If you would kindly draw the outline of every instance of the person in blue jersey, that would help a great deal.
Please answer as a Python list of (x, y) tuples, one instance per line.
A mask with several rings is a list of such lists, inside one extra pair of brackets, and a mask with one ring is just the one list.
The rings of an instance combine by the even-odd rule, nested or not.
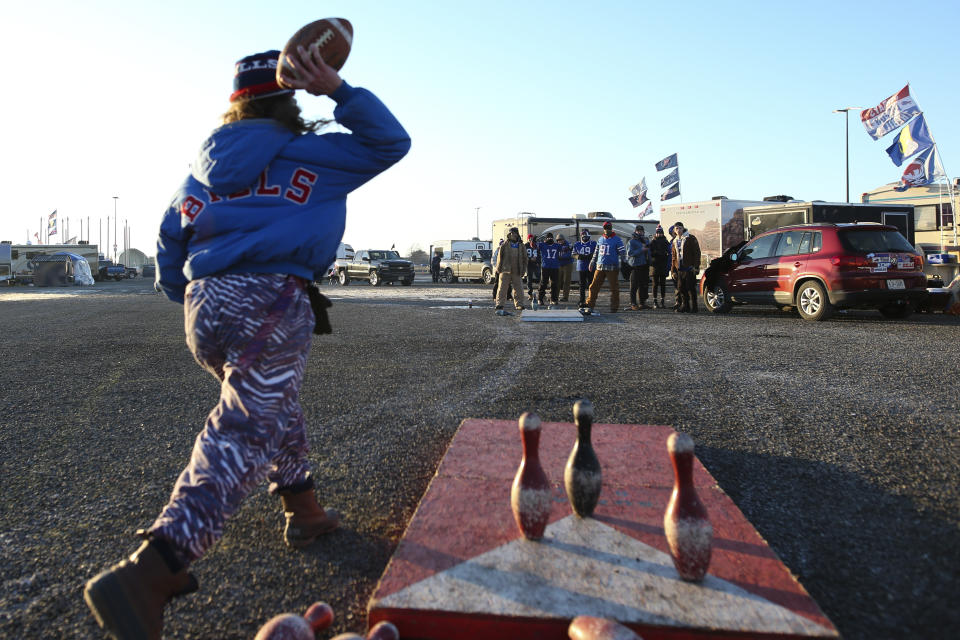
[(538, 295), (539, 305), (544, 305), (548, 281), (550, 289), (550, 300), (551, 306), (558, 305), (559, 283), (559, 247), (555, 241), (552, 232), (546, 232), (545, 240), (538, 245), (540, 260), (541, 274)]
[[(184, 304), (186, 341), (195, 359), (221, 382), (220, 398), (196, 440), (190, 460), (176, 482), (168, 502), (151, 526), (139, 533), (144, 541), (134, 554), (88, 581), (83, 594), (96, 619), (115, 638), (161, 638), (163, 608), (171, 598), (196, 590), (198, 582), (187, 569), (221, 537), (224, 523), (262, 479), (269, 480), (271, 493), (279, 496), (286, 521), (284, 539), (289, 546), (301, 547), (338, 526), (339, 514), (320, 505), (308, 462), (305, 423), (298, 396), (313, 333), (329, 333), (325, 298), (306, 288), (333, 261), (344, 231), (347, 195), (399, 161), (410, 149), (409, 135), (382, 102), (368, 90), (350, 86), (311, 48), (286, 57), (297, 76), (277, 73), (279, 50), (247, 56), (236, 63), (233, 92), (221, 126), (211, 133), (161, 221), (157, 252), (157, 284), (170, 300)], [(294, 95), (296, 88), (316, 96), (328, 96), (335, 102), (334, 119), (350, 132), (317, 133), (323, 123), (304, 121)]]
[(630, 310), (635, 311), (649, 308), (646, 303), (649, 296), (649, 241), (645, 234), (644, 226), (638, 224), (628, 244), (626, 254), (628, 263), (630, 267)]
[(591, 266), (595, 269), (594, 276), (589, 289), (589, 295), (586, 302), (586, 313), (591, 313), (595, 307), (600, 290), (605, 280), (609, 281), (611, 294), (610, 311), (615, 314), (619, 309), (619, 282), (620, 262), (625, 256), (625, 246), (622, 239), (614, 232), (612, 223), (608, 221), (603, 223), (603, 233), (597, 242), (596, 252), (591, 262)]
[[(671, 247), (667, 240), (662, 226), (658, 225), (655, 231), (653, 239), (650, 243), (650, 251), (653, 279), (653, 287), (652, 291), (654, 302), (654, 308), (665, 308), (665, 296), (666, 276), (670, 268)], [(660, 296), (659, 303), (657, 299), (658, 291)]]
[(573, 268), (572, 246), (561, 233), (557, 235), (557, 243), (559, 247), (559, 279), (560, 301), (567, 302), (569, 298)]
[(572, 252), (575, 258), (579, 284), (579, 308), (585, 308), (587, 291), (589, 287), (593, 273), (590, 266), (591, 262), (596, 250), (597, 242), (592, 240), (588, 229), (582, 229), (580, 236), (580, 240), (573, 245)]
[(526, 243), (524, 246), (528, 259), (526, 276), (527, 280), (527, 296), (533, 300), (534, 283), (540, 281), (540, 269), (539, 246), (533, 234), (528, 234)]

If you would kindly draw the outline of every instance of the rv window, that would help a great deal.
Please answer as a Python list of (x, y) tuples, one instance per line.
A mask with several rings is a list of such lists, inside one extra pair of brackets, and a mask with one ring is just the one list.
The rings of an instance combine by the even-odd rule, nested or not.
[(914, 212), (915, 216), (915, 231), (933, 231), (937, 230), (937, 208), (935, 204), (930, 206), (915, 206)]

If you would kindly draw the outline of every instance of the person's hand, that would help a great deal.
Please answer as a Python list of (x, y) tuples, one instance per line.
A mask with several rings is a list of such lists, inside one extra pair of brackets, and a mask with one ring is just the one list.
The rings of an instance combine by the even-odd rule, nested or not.
[(286, 55), (286, 64), (295, 71), (296, 76), (290, 74), (286, 67), (281, 67), (280, 78), (284, 86), (296, 89), (304, 89), (309, 93), (316, 96), (333, 94), (340, 86), (342, 81), (337, 72), (324, 61), (317, 46), (311, 46), (309, 50), (300, 45), (297, 49), (297, 57)]

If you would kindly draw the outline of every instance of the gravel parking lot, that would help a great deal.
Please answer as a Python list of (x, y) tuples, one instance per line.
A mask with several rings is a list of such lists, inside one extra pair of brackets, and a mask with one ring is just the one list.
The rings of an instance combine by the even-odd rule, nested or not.
[[(488, 288), (470, 284), (435, 286), (420, 278), (414, 286), (323, 287), (333, 299), (333, 335), (315, 339), (301, 399), (309, 425), (321, 493), (345, 516), (342, 529), (303, 551), (290, 551), (282, 542), (282, 515), (277, 501), (260, 486), (228, 524), (223, 540), (194, 567), (202, 590), (167, 607), (166, 637), (201, 639), (251, 638), (264, 621), (283, 610), (301, 612), (315, 600), (329, 601), (338, 615), (335, 625), (320, 638), (364, 628), (366, 602), (461, 420), (470, 417), (516, 419), (524, 410), (536, 410), (544, 419), (570, 421), (572, 403), (581, 396), (593, 400), (599, 422), (666, 424), (692, 434), (702, 462), (847, 638), (953, 638), (960, 623), (960, 384), (960, 320), (933, 314), (888, 322), (876, 312), (848, 312), (822, 323), (804, 322), (794, 315), (758, 307), (738, 308), (727, 316), (682, 315), (662, 310), (603, 315), (583, 323), (526, 323), (494, 316)], [(196, 365), (183, 342), (182, 308), (153, 293), (151, 282), (135, 280), (75, 289), (0, 289), (2, 403), (0, 413), (0, 638), (103, 638), (82, 600), (82, 583), (138, 545), (132, 531), (149, 524), (161, 508), (219, 391), (216, 382)]]

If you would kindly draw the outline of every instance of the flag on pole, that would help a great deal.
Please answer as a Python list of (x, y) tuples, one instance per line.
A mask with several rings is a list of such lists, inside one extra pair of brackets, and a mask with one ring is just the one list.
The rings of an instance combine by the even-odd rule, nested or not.
[(895, 142), (885, 151), (896, 166), (901, 166), (905, 159), (929, 148), (934, 145), (922, 113), (905, 126), (901, 130)]
[(76, 236), (73, 236), (64, 243), (67, 244), (75, 244), (77, 239)]
[(645, 217), (653, 212), (652, 203), (649, 201), (647, 201), (646, 207), (637, 215), (641, 218)]
[(937, 158), (938, 154), (936, 146), (932, 146), (925, 152), (917, 156), (907, 165), (901, 178), (900, 185), (893, 188), (894, 190), (903, 192), (912, 187), (924, 186), (933, 182), (936, 178), (944, 175), (938, 168)]
[(646, 194), (646, 190), (643, 190), (642, 192), (636, 195), (632, 196), (628, 198), (630, 202), (633, 206), (635, 208), (641, 205), (645, 202), (649, 202), (650, 201)]
[(645, 183), (645, 176), (640, 182), (632, 186), (630, 190), (634, 195), (639, 196), (642, 192), (647, 190), (646, 181)]
[(861, 112), (861, 120), (868, 134), (875, 140), (883, 136), (909, 121), (913, 117), (921, 113), (918, 106), (909, 94), (909, 83), (902, 90), (886, 99), (875, 107)]
[(664, 201), (680, 195), (680, 184), (681, 183), (677, 182), (661, 194), (661, 201)]
[(661, 180), (661, 188), (664, 188), (674, 183), (679, 182), (678, 168), (675, 168)]
[(677, 153), (670, 154), (671, 155), (656, 163), (655, 167), (657, 171), (662, 171), (671, 168), (678, 167), (678, 162)]
[(42, 244), (39, 236), (39, 232), (35, 232), (34, 235), (34, 236), (36, 239), (38, 245), (41, 244)]
[(57, 210), (54, 210), (48, 217), (48, 236), (56, 235), (57, 231)]

